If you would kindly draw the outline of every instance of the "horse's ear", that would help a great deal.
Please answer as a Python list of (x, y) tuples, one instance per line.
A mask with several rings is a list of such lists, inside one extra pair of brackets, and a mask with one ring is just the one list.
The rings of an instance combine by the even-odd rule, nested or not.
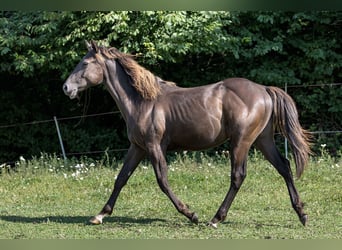
[(91, 40), (91, 46), (93, 50), (97, 53), (99, 50), (97, 43), (93, 40)]
[(92, 45), (86, 40), (85, 39), (85, 44), (89, 52), (90, 51), (92, 50)]

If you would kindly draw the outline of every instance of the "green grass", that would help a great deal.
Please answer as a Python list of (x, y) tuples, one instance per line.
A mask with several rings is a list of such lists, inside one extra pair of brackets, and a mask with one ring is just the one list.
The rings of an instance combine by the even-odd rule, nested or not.
[(141, 164), (121, 193), (112, 216), (105, 218), (103, 225), (93, 226), (88, 224), (89, 218), (99, 212), (111, 193), (115, 176), (119, 173), (120, 161), (94, 161), (90, 159), (72, 160), (65, 164), (62, 160), (52, 156), (43, 155), (39, 158), (29, 161), (22, 159), (16, 164), (16, 171), (7, 172), (7, 166), (1, 165), (0, 186), (0, 238), (13, 239), (41, 238), (48, 239), (101, 239), (105, 238), (116, 239), (145, 239), (149, 238), (176, 239), (340, 239), (342, 234), (342, 163), (341, 159), (333, 159), (322, 152), (322, 157), (312, 159), (302, 178), (295, 182), (302, 199), (306, 204), (305, 209), (309, 216), (309, 222), (306, 228), (302, 226), (291, 206), (285, 183), (270, 164), (256, 154), (249, 158), (248, 175), (229, 212), (226, 221), (220, 224), (217, 230), (205, 226), (218, 208), (228, 189), (230, 181), (230, 170), (229, 161), (219, 154), (213, 157), (198, 153), (187, 153), (177, 154), (170, 160), (169, 180), (174, 192), (199, 215), (200, 223), (196, 225), (191, 223), (185, 217), (178, 213), (166, 196), (160, 191), (155, 179), (151, 165), (147, 163)]

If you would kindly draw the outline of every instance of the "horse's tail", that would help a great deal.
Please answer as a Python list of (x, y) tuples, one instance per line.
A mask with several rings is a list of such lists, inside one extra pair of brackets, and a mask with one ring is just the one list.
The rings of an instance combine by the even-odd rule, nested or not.
[(275, 87), (266, 87), (267, 92), (271, 96), (273, 103), (273, 124), (281, 133), (284, 136), (289, 140), (292, 150), (296, 166), (296, 174), (298, 178), (300, 177), (304, 170), (304, 169), (308, 162), (309, 158), (309, 154), (311, 154), (310, 145), (311, 145), (310, 140), (311, 136), (310, 133), (302, 128), (299, 122), (297, 109), (295, 104), (293, 100), (286, 92), (279, 88)]

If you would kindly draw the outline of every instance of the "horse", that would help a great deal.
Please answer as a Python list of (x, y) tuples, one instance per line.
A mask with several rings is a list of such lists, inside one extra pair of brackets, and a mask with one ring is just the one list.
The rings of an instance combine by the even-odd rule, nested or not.
[(215, 228), (225, 220), (229, 209), (247, 174), (247, 158), (249, 149), (253, 144), (275, 168), (285, 181), (293, 208), (297, 214), (301, 223), (305, 226), (309, 216), (303, 211), (303, 204), (296, 189), (289, 161), (279, 153), (274, 141), (274, 134), (277, 129), (290, 143), (296, 167), (296, 175), (299, 179), (308, 163), (310, 152), (310, 133), (301, 127), (296, 106), (292, 98), (284, 91), (278, 87), (260, 85), (244, 78), (229, 78), (215, 83), (197, 87), (183, 88), (178, 86), (174, 83), (164, 80), (137, 63), (133, 56), (122, 52), (113, 47), (100, 46), (94, 41), (86, 42), (88, 51), (72, 72), (63, 85), (63, 91), (71, 99), (77, 98), (79, 93), (90, 87), (103, 84), (113, 98), (125, 121), (130, 145), (122, 167), (114, 183), (113, 191), (100, 213), (90, 219), (90, 224), (101, 224), (104, 217), (111, 215), (120, 192), (141, 161), (145, 158), (150, 159), (159, 187), (171, 201), (176, 209), (193, 223), (199, 223), (198, 215), (177, 197), (169, 186), (166, 156), (166, 151), (189, 150), (193, 151), (211, 148), (230, 140), (231, 173), (229, 189), (222, 203), (213, 218), (208, 222), (208, 226)]

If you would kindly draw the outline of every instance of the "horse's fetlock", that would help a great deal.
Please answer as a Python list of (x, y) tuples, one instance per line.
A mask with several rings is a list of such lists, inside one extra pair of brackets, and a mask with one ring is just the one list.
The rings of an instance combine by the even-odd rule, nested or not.
[(106, 214), (111, 215), (113, 211), (112, 207), (110, 205), (106, 204), (103, 209), (102, 212), (104, 214)]
[(199, 222), (198, 215), (196, 213), (192, 213), (191, 220), (193, 223), (198, 224)]

